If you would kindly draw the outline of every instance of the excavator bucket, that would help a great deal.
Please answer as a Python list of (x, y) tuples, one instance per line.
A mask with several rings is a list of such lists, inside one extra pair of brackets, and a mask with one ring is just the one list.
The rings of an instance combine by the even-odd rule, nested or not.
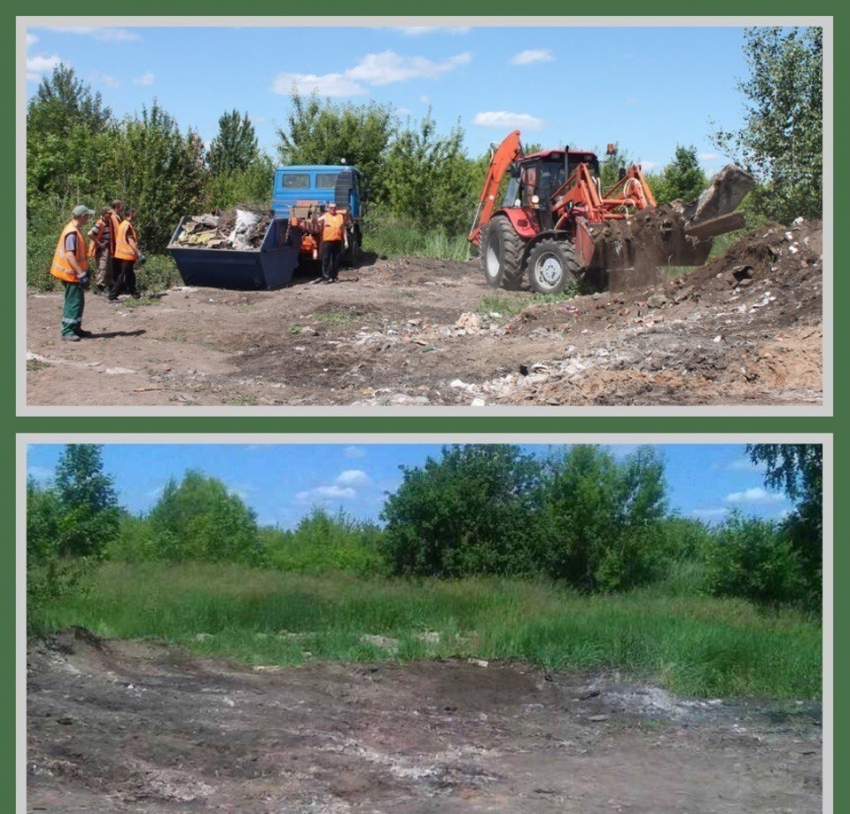
[(613, 290), (651, 285), (663, 280), (663, 270), (670, 267), (699, 266), (706, 262), (711, 250), (713, 237), (744, 227), (743, 214), (734, 212), (754, 183), (753, 176), (730, 164), (714, 177), (711, 186), (702, 193), (696, 202), (648, 207), (623, 220), (607, 220), (602, 223), (586, 225), (576, 231), (589, 233), (593, 246), (592, 256), (586, 250), (584, 259), (590, 273), (601, 287)]

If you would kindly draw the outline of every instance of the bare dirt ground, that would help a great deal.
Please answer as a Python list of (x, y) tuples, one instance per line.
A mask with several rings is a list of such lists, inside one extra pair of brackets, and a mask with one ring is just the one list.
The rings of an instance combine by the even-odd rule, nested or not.
[(96, 337), (72, 344), (59, 341), (60, 293), (27, 295), (27, 400), (30, 405), (218, 406), (223, 405), (809, 405), (822, 403), (822, 224), (805, 221), (790, 228), (769, 225), (747, 235), (721, 259), (654, 288), (581, 296), (567, 302), (532, 305), (511, 318), (483, 300), (495, 294), (512, 305), (531, 301), (530, 292), (490, 292), (475, 260), (464, 264), (421, 258), (378, 260), (354, 270), (343, 270), (338, 285), (312, 285), (309, 278), (298, 278), (295, 285), (271, 293), (176, 287), (148, 306), (113, 305), (94, 295), (87, 298), (84, 325)]
[(814, 814), (821, 811), (822, 753), (819, 704), (795, 702), (768, 706), (677, 699), (658, 689), (626, 683), (617, 676), (547, 674), (525, 666), (460, 660), (362, 665), (313, 663), (287, 668), (240, 667), (151, 643), (100, 640), (80, 630), (61, 633), (56, 644), (31, 649), (28, 655), (28, 812), (242, 812), (246, 814), (429, 814), (441, 812), (688, 814)]

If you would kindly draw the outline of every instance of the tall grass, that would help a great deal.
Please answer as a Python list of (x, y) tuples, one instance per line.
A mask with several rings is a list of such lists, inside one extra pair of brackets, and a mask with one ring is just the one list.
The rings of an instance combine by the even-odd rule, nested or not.
[(471, 246), (464, 235), (450, 235), (440, 229), (425, 231), (413, 223), (392, 217), (369, 224), (364, 234), (363, 245), (365, 250), (390, 257), (411, 256), (427, 257), (464, 262), (472, 255)]
[[(767, 613), (742, 600), (668, 596), (649, 590), (616, 596), (579, 596), (551, 583), (493, 579), (413, 582), (330, 573), (319, 576), (276, 572), (229, 565), (193, 564), (180, 565), (108, 563), (100, 570), (90, 593), (36, 610), (39, 626), (83, 625), (105, 636), (161, 638), (197, 651), (255, 664), (294, 664), (310, 658), (354, 660), (470, 656), (488, 659), (516, 659), (554, 670), (621, 670), (659, 682), (674, 692), (699, 696), (721, 695), (799, 698), (819, 698), (821, 677), (821, 626), (793, 610)], [(390, 637), (399, 642), (396, 654), (361, 638), (366, 634)]]

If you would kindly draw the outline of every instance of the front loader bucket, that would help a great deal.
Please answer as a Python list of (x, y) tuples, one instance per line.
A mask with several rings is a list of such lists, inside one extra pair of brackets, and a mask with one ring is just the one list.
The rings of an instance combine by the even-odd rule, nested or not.
[(701, 265), (707, 260), (712, 244), (711, 239), (701, 240), (686, 233), (687, 225), (678, 213), (667, 206), (643, 210), (626, 220), (615, 220), (588, 226), (594, 242), (594, 251), (589, 266), (592, 276), (598, 276), (601, 287), (616, 291), (628, 288), (650, 286), (664, 280), (663, 268)]

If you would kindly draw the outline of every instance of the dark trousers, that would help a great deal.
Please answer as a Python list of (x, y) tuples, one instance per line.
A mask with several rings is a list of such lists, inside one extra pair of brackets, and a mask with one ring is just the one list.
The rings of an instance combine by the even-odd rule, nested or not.
[(342, 256), (343, 241), (324, 241), (322, 245), (322, 276), (324, 280), (335, 280), (337, 277)]
[(122, 293), (136, 294), (136, 277), (134, 268), (135, 260), (125, 260), (114, 258), (113, 261), (114, 266), (113, 271), (115, 282), (109, 293), (109, 299), (115, 299)]

